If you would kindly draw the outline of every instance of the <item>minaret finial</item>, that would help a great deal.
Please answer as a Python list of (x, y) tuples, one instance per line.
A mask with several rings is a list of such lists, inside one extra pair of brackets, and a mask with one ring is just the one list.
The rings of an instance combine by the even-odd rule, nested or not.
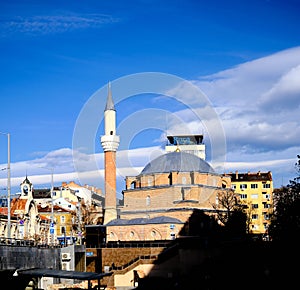
[(107, 100), (106, 104), (105, 111), (110, 110), (115, 110), (114, 104), (112, 98), (111, 88), (111, 84), (109, 80), (108, 87), (108, 91)]

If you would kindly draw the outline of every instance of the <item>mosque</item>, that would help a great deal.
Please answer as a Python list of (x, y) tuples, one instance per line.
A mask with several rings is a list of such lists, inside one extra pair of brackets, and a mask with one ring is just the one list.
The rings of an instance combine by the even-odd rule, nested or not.
[[(104, 152), (105, 184), (105, 195), (104, 224), (106, 231), (106, 242), (117, 241), (136, 241), (171, 240), (189, 232), (189, 220), (192, 214), (199, 211), (212, 218), (216, 213), (215, 206), (218, 202), (218, 197), (225, 192), (231, 191), (231, 177), (216, 173), (210, 164), (204, 160), (203, 144), (199, 144), (202, 140), (199, 135), (180, 137), (168, 136), (168, 139), (174, 141), (177, 137), (177, 143), (172, 147), (168, 146), (166, 153), (149, 162), (137, 176), (125, 176), (125, 188), (123, 192), (123, 206), (117, 206), (116, 197), (116, 152), (121, 140), (116, 131), (116, 112), (112, 96), (111, 88), (109, 84), (106, 106), (104, 112), (105, 133), (101, 138), (101, 142)], [(191, 143), (201, 147), (202, 154), (191, 153)], [(184, 143), (193, 139), (198, 142), (188, 142), (188, 150), (184, 150)], [(180, 140), (185, 140), (181, 144)]]

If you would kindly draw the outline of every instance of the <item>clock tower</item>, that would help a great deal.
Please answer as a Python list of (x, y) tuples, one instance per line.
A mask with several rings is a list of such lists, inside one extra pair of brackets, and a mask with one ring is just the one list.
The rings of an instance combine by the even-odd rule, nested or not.
[(111, 86), (109, 82), (108, 87), (108, 92), (106, 106), (104, 112), (104, 120), (105, 134), (101, 138), (101, 144), (104, 151), (104, 164), (105, 176), (104, 180), (105, 184), (105, 201), (104, 220), (104, 224), (106, 224), (112, 220), (117, 218), (116, 180), (116, 152), (120, 142), (120, 137), (116, 133), (116, 112), (113, 101), (111, 91)]
[(21, 194), (20, 198), (23, 199), (31, 199), (33, 198), (32, 193), (32, 184), (29, 180), (26, 174), (26, 177), (20, 185), (21, 187)]

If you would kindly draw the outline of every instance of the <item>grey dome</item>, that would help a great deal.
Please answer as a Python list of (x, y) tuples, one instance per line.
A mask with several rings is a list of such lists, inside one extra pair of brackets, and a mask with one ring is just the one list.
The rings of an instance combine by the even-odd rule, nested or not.
[(124, 219), (115, 219), (106, 224), (107, 226), (126, 225), (133, 225), (152, 224), (163, 224), (168, 223), (179, 224), (183, 224), (183, 222), (176, 218), (165, 216), (158, 216), (160, 217), (148, 218), (144, 218)]
[(215, 173), (214, 169), (204, 160), (193, 154), (188, 153), (179, 151), (181, 152), (173, 152), (167, 153), (158, 157), (147, 164), (142, 171), (141, 174), (144, 175), (155, 173), (165, 173), (177, 171), (178, 172), (194, 172), (211, 173)]

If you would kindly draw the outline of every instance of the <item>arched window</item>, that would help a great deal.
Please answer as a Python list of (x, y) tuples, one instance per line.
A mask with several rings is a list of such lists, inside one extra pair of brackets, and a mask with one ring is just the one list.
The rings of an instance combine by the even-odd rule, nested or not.
[(151, 199), (149, 195), (146, 197), (146, 206), (150, 206), (151, 202)]
[(132, 189), (135, 189), (136, 187), (136, 183), (134, 180), (130, 185), (131, 190)]
[(110, 232), (110, 238), (113, 239), (115, 238), (115, 234), (112, 232)]
[(173, 183), (172, 174), (171, 172), (168, 176), (169, 181), (169, 185), (172, 185)]

